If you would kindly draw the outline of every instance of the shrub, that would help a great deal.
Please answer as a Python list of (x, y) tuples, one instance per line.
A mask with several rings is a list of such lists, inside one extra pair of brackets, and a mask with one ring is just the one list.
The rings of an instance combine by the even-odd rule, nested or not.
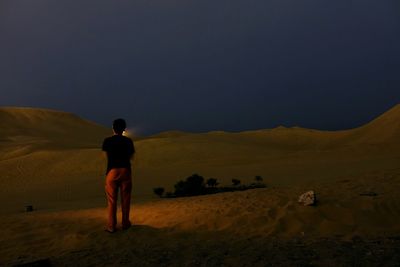
[(263, 177), (261, 176), (255, 176), (255, 180), (259, 183), (263, 181)]
[(165, 190), (163, 189), (165, 188), (159, 187), (156, 188), (155, 189), (154, 187), (153, 192), (160, 197), (162, 197), (162, 194), (163, 196)]
[(233, 186), (236, 186), (240, 185), (241, 181), (237, 179), (232, 179), (232, 182)]
[(204, 179), (201, 175), (196, 174), (191, 175), (193, 176), (187, 177), (185, 181), (182, 181), (182, 180), (175, 184), (175, 195), (178, 196), (188, 196), (199, 195), (203, 193), (204, 191)]
[(185, 195), (185, 192), (186, 188), (185, 190), (186, 185), (185, 181), (182, 180), (178, 182), (174, 185), (175, 191), (175, 195), (177, 196), (181, 196)]
[(209, 178), (206, 182), (207, 186), (212, 187), (216, 187), (219, 183), (218, 184), (217, 179), (213, 178)]

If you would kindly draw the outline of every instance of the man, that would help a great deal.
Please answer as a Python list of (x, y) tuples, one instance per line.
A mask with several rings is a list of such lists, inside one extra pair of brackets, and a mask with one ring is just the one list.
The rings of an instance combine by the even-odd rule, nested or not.
[(114, 135), (105, 139), (102, 146), (102, 150), (106, 153), (108, 163), (107, 164), (107, 170), (106, 175), (105, 188), (108, 204), (108, 223), (105, 231), (112, 233), (116, 232), (117, 216), (116, 217), (117, 210), (118, 189), (122, 190), (121, 191), (122, 228), (122, 230), (128, 229), (131, 225), (129, 218), (132, 185), (131, 170), (131, 159), (133, 158), (135, 151), (134, 145), (131, 139), (122, 135), (126, 128), (126, 122), (122, 119), (118, 119), (113, 122), (113, 127)]

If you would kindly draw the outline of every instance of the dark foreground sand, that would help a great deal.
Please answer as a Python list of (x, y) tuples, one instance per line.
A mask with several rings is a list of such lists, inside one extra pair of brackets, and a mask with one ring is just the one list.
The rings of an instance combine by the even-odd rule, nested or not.
[[(99, 266), (370, 266), (400, 266), (400, 255), (399, 204), (397, 190), (400, 179), (396, 172), (390, 178), (380, 177), (363, 178), (361, 184), (355, 182), (341, 181), (323, 186), (316, 186), (320, 202), (314, 207), (305, 207), (297, 204), (297, 195), (305, 189), (295, 187), (287, 188), (270, 188), (187, 198), (157, 200), (141, 204), (135, 204), (132, 208), (133, 228), (111, 234), (103, 231), (106, 221), (106, 208), (59, 211), (40, 210), (29, 213), (8, 214), (0, 216), (0, 266), (11, 266), (44, 260), (36, 266)], [(365, 182), (377, 190), (378, 196), (359, 196), (364, 189)]]
[[(48, 257), (46, 261), (42, 262), (43, 267), (47, 262), (52, 266), (330, 266), (334, 267), (341, 266), (400, 266), (400, 236), (376, 239), (368, 239), (354, 238), (349, 241), (344, 241), (339, 238), (334, 238), (311, 240), (300, 238), (285, 240), (257, 237), (239, 238), (223, 232), (217, 233), (199, 234), (188, 232), (179, 232), (168, 230), (160, 230), (144, 226), (135, 226), (129, 230), (111, 235), (100, 232), (92, 233), (90, 239), (94, 242), (98, 243), (96, 247), (89, 246)], [(21, 255), (19, 259), (14, 261), (15, 264), (26, 262), (32, 260)]]
[[(95, 251), (90, 249), (71, 252), (54, 258), (50, 258), (50, 262), (57, 266), (69, 266), (73, 262), (78, 266), (330, 266), (334, 267), (341, 266), (400, 266), (400, 236), (382, 239), (369, 240), (357, 239), (350, 241), (342, 241), (335, 239), (325, 239), (310, 241), (299, 239), (286, 241), (258, 238), (237, 239), (233, 237), (228, 237), (223, 233), (216, 234), (219, 238), (212, 237), (213, 233), (208, 237), (187, 233), (154, 233), (154, 229), (148, 229), (137, 227), (132, 229), (129, 236), (119, 237), (125, 246), (130, 246), (129, 250), (125, 252), (118, 251), (118, 248), (111, 248), (104, 243), (102, 250)], [(155, 240), (142, 242), (134, 239), (133, 233), (139, 235), (155, 235)], [(179, 247), (170, 243), (169, 238), (175, 239), (180, 243)]]

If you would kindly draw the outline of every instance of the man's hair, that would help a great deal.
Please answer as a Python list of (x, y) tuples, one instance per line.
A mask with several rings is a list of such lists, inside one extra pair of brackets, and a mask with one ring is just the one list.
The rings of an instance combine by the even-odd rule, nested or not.
[(113, 130), (118, 134), (122, 134), (126, 128), (126, 123), (124, 119), (119, 118), (119, 119), (114, 120), (113, 125)]

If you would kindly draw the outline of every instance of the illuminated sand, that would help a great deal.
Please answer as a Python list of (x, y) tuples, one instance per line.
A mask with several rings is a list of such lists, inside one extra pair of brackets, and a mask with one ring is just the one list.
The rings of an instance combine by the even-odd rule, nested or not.
[[(115, 265), (130, 266), (138, 264), (142, 266), (191, 266), (205, 264), (209, 266), (250, 266), (254, 264), (260, 266), (272, 262), (281, 266), (314, 262), (318, 265), (325, 261), (320, 253), (328, 252), (329, 266), (345, 266), (353, 264), (358, 250), (360, 254), (356, 260), (358, 264), (365, 262), (371, 265), (371, 259), (378, 261), (378, 265), (395, 266), (399, 259), (400, 205), (398, 194), (400, 172), (391, 174), (376, 174), (357, 181), (343, 181), (333, 184), (316, 187), (321, 201), (317, 207), (300, 207), (291, 196), (300, 194), (303, 189), (297, 187), (289, 189), (272, 188), (199, 197), (164, 200), (135, 205), (132, 211), (134, 227), (126, 231), (120, 231), (113, 235), (103, 232), (106, 212), (104, 208), (69, 211), (23, 213), (2, 217), (0, 258), (9, 263), (19, 263), (48, 258), (58, 266), (68, 266), (72, 264), (79, 266), (104, 266)], [(358, 192), (364, 192), (366, 185), (374, 185), (380, 196), (374, 197), (359, 196)], [(366, 257), (367, 253), (376, 253), (382, 250), (383, 243), (384, 249), (378, 257)], [(348, 241), (362, 239), (354, 244)], [(299, 258), (292, 258), (297, 253)]]
[[(387, 238), (400, 235), (400, 113), (399, 105), (365, 126), (348, 131), (326, 132), (297, 128), (283, 128), (237, 133), (214, 132), (201, 134), (191, 134), (175, 132), (165, 133), (135, 142), (138, 154), (135, 159), (134, 182), (134, 205), (132, 213), (136, 226), (125, 235), (121, 232), (111, 238), (102, 232), (105, 218), (103, 185), (104, 161), (98, 147), (103, 137), (109, 134), (109, 130), (65, 113), (28, 109), (0, 109), (0, 194), (0, 201), (7, 204), (1, 208), (0, 258), (7, 262), (13, 262), (23, 255), (21, 262), (52, 256), (55, 262), (83, 260), (82, 266), (93, 264), (101, 266), (102, 255), (110, 248), (114, 254), (111, 261), (118, 261), (116, 254), (121, 253), (130, 261), (135, 260), (146, 265), (160, 265), (142, 257), (158, 259), (164, 250), (179, 254), (181, 250), (193, 255), (201, 252), (224, 259), (222, 248), (228, 244), (235, 255), (246, 242), (266, 242), (272, 237), (280, 240), (334, 238), (349, 240), (358, 236), (365, 238)], [(155, 200), (152, 194), (152, 187), (163, 186), (171, 189), (174, 183), (196, 171), (206, 177), (218, 177), (222, 183), (228, 183), (232, 177), (250, 183), (255, 175), (262, 175), (269, 188), (250, 191), (180, 199)], [(298, 195), (309, 189), (316, 190), (320, 202), (317, 207), (301, 207), (296, 203)], [(249, 252), (239, 259), (233, 254), (226, 258), (228, 266), (245, 266), (249, 257), (261, 257), (262, 251), (252, 248), (260, 254)], [(179, 266), (180, 261), (190, 267), (191, 256), (181, 255), (168, 263)], [(118, 242), (127, 242), (132, 246), (143, 244), (149, 249), (128, 247), (117, 253)], [(26, 204), (32, 204), (38, 211), (28, 214), (22, 212)], [(202, 244), (209, 241), (218, 252), (209, 251)], [(376, 192), (377, 197), (359, 196), (366, 192)], [(209, 266), (218, 266), (219, 261), (212, 261)], [(195, 246), (202, 246), (197, 252)]]
[[(399, 168), (400, 148), (400, 104), (380, 117), (365, 126), (350, 131), (328, 132), (298, 128), (282, 128), (236, 133), (215, 132), (200, 134), (189, 134), (177, 132), (166, 133), (136, 141), (137, 154), (134, 164), (134, 196), (136, 201), (144, 201), (152, 198), (152, 188), (162, 186), (171, 191), (175, 182), (197, 172), (206, 177), (217, 177), (222, 184), (229, 184), (232, 178), (238, 178), (244, 182), (251, 182), (255, 175), (262, 175), (267, 184), (281, 186), (310, 185), (364, 176), (373, 171), (383, 172)], [(16, 109), (6, 108), (0, 110), (0, 201), (9, 203), (1, 212), (15, 212), (25, 205), (31, 204), (41, 209), (95, 207), (104, 202), (103, 186), (105, 163), (99, 148), (104, 137), (110, 134), (110, 130), (98, 125), (82, 120), (71, 114), (33, 109)]]

